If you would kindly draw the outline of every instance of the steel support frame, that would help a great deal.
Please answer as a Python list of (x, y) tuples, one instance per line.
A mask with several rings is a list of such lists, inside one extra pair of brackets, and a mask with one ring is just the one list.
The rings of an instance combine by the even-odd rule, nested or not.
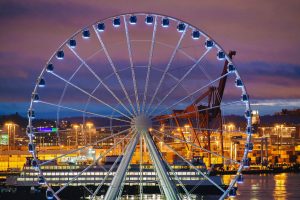
[(107, 192), (105, 196), (104, 200), (116, 200), (119, 195), (120, 189), (122, 185), (122, 184), (125, 180), (127, 168), (128, 168), (134, 152), (136, 148), (136, 146), (138, 142), (140, 137), (140, 133), (137, 133), (131, 141), (126, 150), (122, 159), (121, 163), (120, 163), (115, 175)]
[(142, 135), (143, 136), (153, 162), (153, 164), (156, 170), (158, 177), (167, 200), (179, 200), (180, 198), (178, 194), (176, 186), (172, 180), (171, 180), (162, 158), (153, 140), (153, 139), (148, 132), (143, 132)]

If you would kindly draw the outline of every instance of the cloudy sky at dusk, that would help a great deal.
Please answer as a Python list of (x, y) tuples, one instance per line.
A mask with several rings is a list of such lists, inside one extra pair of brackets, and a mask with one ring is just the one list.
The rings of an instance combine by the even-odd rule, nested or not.
[(238, 1), (234, 0), (224, 1), (200, 1), (196, 0), (186, 1), (168, 1), (164, 0), (158, 1), (142, 1), (138, 0), (120, 1), (97, 1), (93, 0), (87, 1), (78, 0), (50, 1), (28, 0), (24, 1), (12, 0), (0, 0), (0, 23), (1, 27), (0, 38), (0, 115), (17, 112), (24, 113), (26, 112), (35, 82), (44, 65), (59, 45), (79, 29), (98, 20), (123, 13), (136, 12), (152, 12), (175, 17), (187, 22), (203, 30), (213, 38), (227, 51), (236, 49), (237, 53), (234, 59), (238, 67), (240, 74), (244, 81), (255, 107), (261, 109), (263, 113), (271, 113), (282, 108), (293, 108), (300, 107), (300, 55), (299, 51), (300, 41), (300, 2), (296, 0), (266, 0)]

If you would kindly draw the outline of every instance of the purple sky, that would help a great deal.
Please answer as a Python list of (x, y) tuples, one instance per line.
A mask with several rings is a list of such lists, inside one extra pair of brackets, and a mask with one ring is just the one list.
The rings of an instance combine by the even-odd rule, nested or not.
[(219, 43), (227, 51), (232, 49), (237, 51), (237, 55), (234, 59), (251, 97), (258, 108), (262, 109), (264, 113), (269, 113), (284, 107), (300, 107), (300, 55), (299, 51), (300, 41), (300, 2), (296, 0), (267, 0), (261, 1), (257, 0), (245, 1), (201, 1), (197, 0), (183, 1), (142, 1), (138, 0), (132, 1), (96, 1), (92, 0), (86, 1), (73, 0), (53, 1), (28, 0), (24, 1), (12, 0), (0, 0), (0, 23), (1, 27), (0, 38), (0, 114), (4, 114), (16, 112), (25, 113), (35, 81), (45, 63), (60, 44), (76, 31), (81, 28), (94, 22), (107, 17), (129, 12), (152, 12), (177, 17), (203, 30)]

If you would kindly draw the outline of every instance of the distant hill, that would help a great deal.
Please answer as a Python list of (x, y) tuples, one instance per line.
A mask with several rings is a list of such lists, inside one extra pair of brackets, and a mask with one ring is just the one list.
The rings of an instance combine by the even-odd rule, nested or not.
[(21, 127), (26, 127), (28, 123), (28, 119), (20, 115), (18, 114), (20, 113), (17, 113), (9, 115), (4, 115), (0, 116), (0, 126), (3, 125), (8, 122), (12, 122), (19, 125)]
[[(300, 109), (290, 110), (283, 109), (281, 112), (278, 112), (273, 115), (268, 115), (260, 116), (260, 124), (264, 126), (278, 124), (295, 125), (300, 124)], [(28, 123), (28, 119), (22, 116), (18, 113), (8, 115), (4, 115), (0, 116), (0, 126), (5, 124), (7, 122), (13, 122), (19, 125), (20, 127), (25, 128)], [(237, 124), (235, 125), (242, 128), (245, 124), (245, 120), (244, 116), (233, 115), (224, 116), (225, 123), (231, 122)], [(92, 117), (86, 119), (86, 121), (93, 122), (96, 127), (105, 126), (110, 126), (110, 119), (98, 117)], [(46, 123), (54, 125), (54, 121), (47, 119), (41, 119), (37, 120), (33, 120), (35, 125), (41, 125)], [(82, 123), (82, 117), (69, 117), (71, 118), (66, 118), (60, 119), (67, 121), (71, 123)], [(120, 125), (124, 124), (124, 122), (114, 120), (114, 125)]]

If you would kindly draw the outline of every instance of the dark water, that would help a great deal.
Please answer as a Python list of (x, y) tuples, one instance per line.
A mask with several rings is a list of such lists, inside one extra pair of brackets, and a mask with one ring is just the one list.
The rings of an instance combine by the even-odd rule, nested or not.
[(296, 199), (300, 200), (300, 173), (284, 173), (280, 174), (275, 174), (253, 175), (244, 175), (245, 179), (244, 183), (239, 185), (238, 192), (238, 196), (234, 199), (245, 200), (270, 200), (274, 199), (279, 200), (292, 199)]

